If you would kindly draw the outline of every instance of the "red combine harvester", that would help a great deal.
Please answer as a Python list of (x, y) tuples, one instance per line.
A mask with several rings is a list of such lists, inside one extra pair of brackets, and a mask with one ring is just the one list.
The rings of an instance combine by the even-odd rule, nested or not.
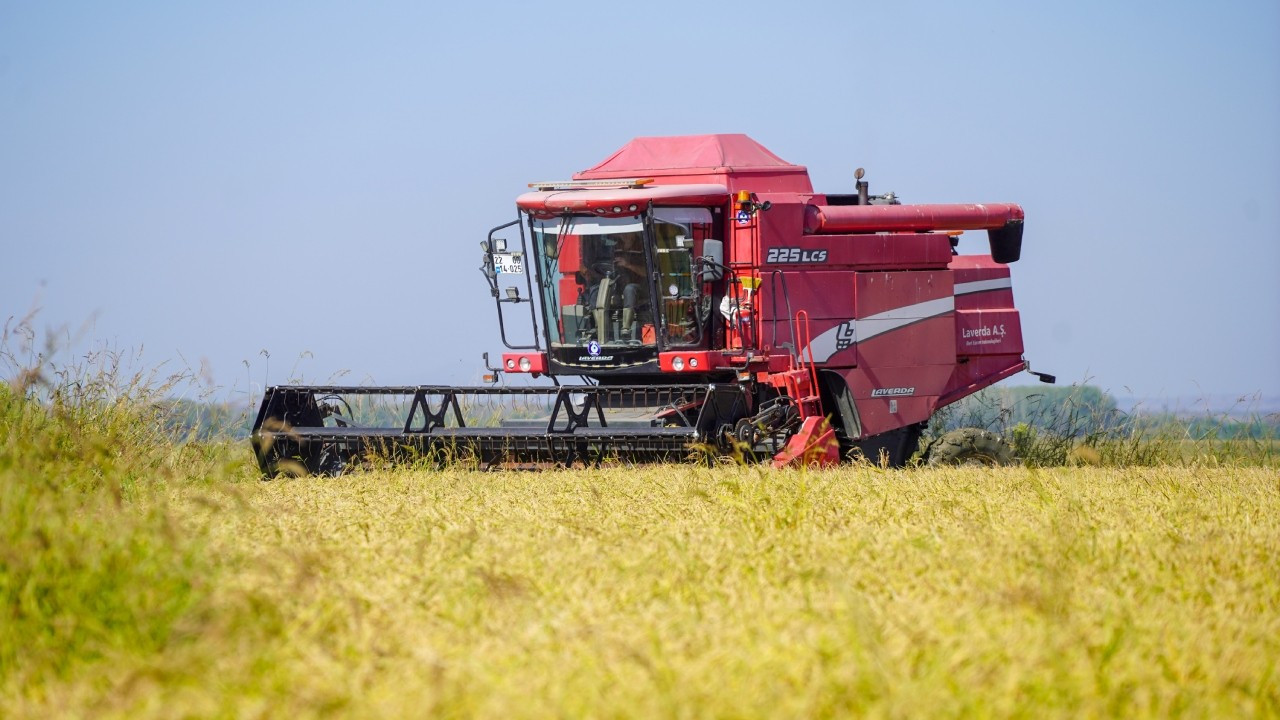
[[(371, 451), (392, 458), (471, 458), (485, 465), (594, 463), (611, 456), (632, 462), (663, 461), (710, 450), (772, 458), (773, 465), (833, 463), (856, 454), (897, 467), (913, 455), (928, 420), (938, 409), (1028, 368), (1007, 264), (1019, 259), (1024, 211), (1014, 204), (900, 204), (893, 194), (871, 195), (859, 168), (855, 194), (815, 194), (805, 167), (789, 164), (743, 134), (635, 139), (598, 165), (566, 181), (533, 183), (517, 200), (518, 218), (488, 233), (482, 269), (496, 303), (505, 353), (488, 386), (337, 387), (278, 386), (267, 389), (253, 429), (253, 445), (262, 471), (340, 472)], [(956, 255), (958, 235), (971, 229), (988, 232), (990, 255)], [(528, 310), (533, 340), (523, 344), (509, 340), (507, 315)], [(495, 382), (500, 373), (550, 377), (552, 386), (502, 387)], [(367, 420), (351, 409), (377, 400), (391, 401)], [(515, 414), (494, 413), (503, 404), (519, 407)]]

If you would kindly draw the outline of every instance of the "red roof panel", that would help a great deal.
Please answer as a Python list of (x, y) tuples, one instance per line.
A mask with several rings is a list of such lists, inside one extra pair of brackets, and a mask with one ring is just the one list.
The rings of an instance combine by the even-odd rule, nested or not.
[(660, 184), (684, 182), (722, 182), (732, 190), (812, 192), (806, 168), (785, 161), (745, 134), (715, 134), (665, 137), (637, 137), (602, 162), (593, 167), (575, 174), (573, 179), (598, 179), (632, 177), (653, 177)]

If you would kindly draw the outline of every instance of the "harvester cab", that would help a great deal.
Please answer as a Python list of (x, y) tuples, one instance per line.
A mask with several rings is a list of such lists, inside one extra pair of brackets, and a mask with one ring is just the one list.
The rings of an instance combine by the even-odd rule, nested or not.
[[(493, 229), (483, 242), (482, 271), (496, 305), (503, 352), (500, 373), (551, 378), (552, 386), (350, 388), (285, 386), (267, 389), (252, 438), (263, 471), (337, 472), (366, 456), (472, 459), (486, 465), (665, 460), (709, 451), (773, 459), (774, 464), (829, 463), (858, 454), (899, 466), (912, 456), (927, 420), (937, 409), (1025, 369), (1020, 324), (1013, 302), (1008, 264), (1020, 255), (1024, 213), (1016, 204), (902, 205), (893, 193), (873, 197), (859, 168), (853, 194), (815, 194), (804, 167), (787, 163), (743, 134), (636, 139), (600, 164), (563, 181), (538, 182), (516, 200), (518, 218)], [(956, 237), (967, 230), (986, 230), (991, 254), (956, 256)], [(370, 399), (400, 398), (399, 411), (352, 412)]]
[[(516, 353), (506, 356), (506, 370), (540, 373), (591, 377), (600, 381), (660, 377), (659, 352), (673, 350), (705, 350), (712, 347), (714, 299), (723, 294), (724, 264), (717, 207), (666, 207), (635, 203), (612, 204), (619, 194), (597, 190), (599, 199), (581, 211), (550, 215), (533, 211), (521, 228), (521, 251), (508, 252), (505, 238), (487, 242), (482, 266), (497, 302), (504, 341), (510, 349), (534, 351), (532, 355)], [(524, 283), (531, 295), (530, 322), (542, 331), (532, 345), (514, 345), (507, 336), (503, 304), (520, 301), (519, 286)], [(619, 182), (619, 190), (642, 185), (646, 180)], [(514, 283), (502, 286), (502, 275), (519, 275)], [(533, 265), (526, 269), (520, 259), (531, 256)], [(562, 189), (576, 186), (574, 182), (557, 183)]]

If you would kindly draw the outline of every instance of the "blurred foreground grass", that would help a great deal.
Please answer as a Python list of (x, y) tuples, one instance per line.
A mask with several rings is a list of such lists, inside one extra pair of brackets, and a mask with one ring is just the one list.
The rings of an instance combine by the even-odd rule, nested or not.
[(0, 479), (0, 717), (655, 716), (1280, 716), (1280, 484), (1271, 453), (1199, 444), (1176, 454), (1134, 439), (1143, 466), (882, 470), (869, 466), (776, 472), (757, 467), (670, 466), (534, 473), (408, 470), (261, 482), (245, 444), (174, 440), (167, 430), (173, 391), (190, 377), (123, 372), (118, 353), (86, 357), (83, 365), (52, 368), (26, 325), (20, 353), (10, 349), (7, 324), (0, 345)]
[(372, 472), (344, 477), (257, 481), (246, 448), (164, 442), (128, 409), (88, 418), (55, 403), (38, 405), (0, 388), (0, 717), (355, 716), (910, 716), (993, 715), (1280, 715), (1280, 481), (1273, 468), (1237, 467), (880, 470), (864, 466), (819, 472), (673, 466), (534, 473)]

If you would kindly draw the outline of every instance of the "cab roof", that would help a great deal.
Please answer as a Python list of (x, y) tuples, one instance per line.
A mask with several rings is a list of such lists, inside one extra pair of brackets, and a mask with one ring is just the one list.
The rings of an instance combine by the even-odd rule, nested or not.
[(711, 134), (664, 137), (639, 137), (632, 140), (599, 164), (575, 174), (574, 180), (607, 179), (637, 177), (653, 178), (654, 185), (689, 184), (722, 184), (730, 191), (813, 193), (806, 167), (785, 161), (745, 134)]

